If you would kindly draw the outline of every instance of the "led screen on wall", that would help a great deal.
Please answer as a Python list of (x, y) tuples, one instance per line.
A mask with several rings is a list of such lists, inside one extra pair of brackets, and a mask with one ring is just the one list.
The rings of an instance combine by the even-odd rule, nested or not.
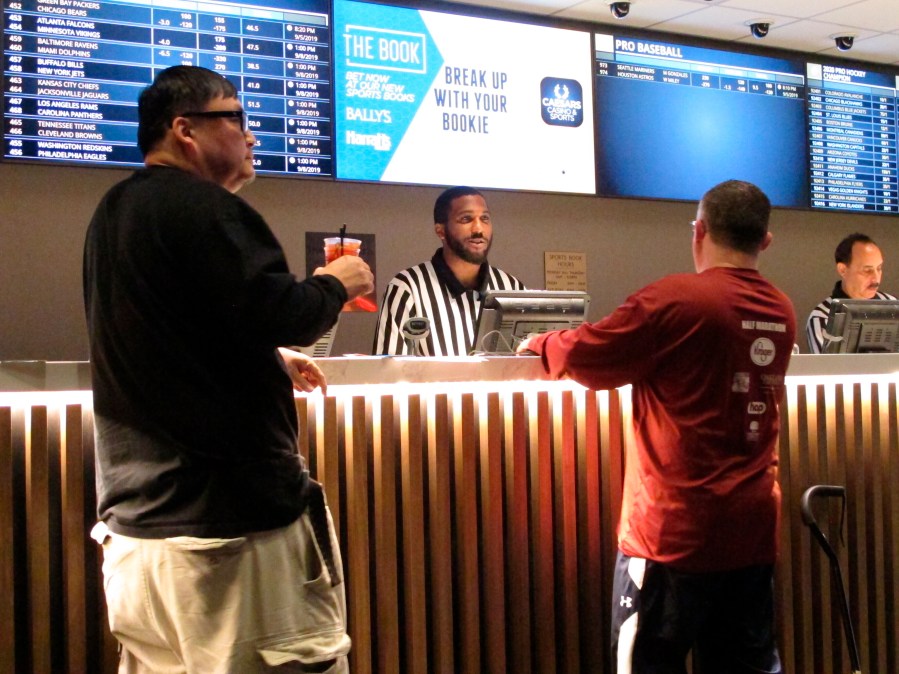
[(136, 143), (138, 94), (160, 70), (173, 65), (198, 65), (220, 72), (236, 85), (256, 139), (255, 164), (259, 173), (332, 175), (329, 0), (256, 0), (195, 2), (188, 0), (6, 0), (4, 4), (4, 159), (137, 167), (142, 162)]
[(3, 160), (90, 165), (139, 166), (142, 160), (136, 145), (136, 96), (162, 68), (177, 64), (201, 65), (222, 73), (236, 84), (256, 140), (255, 161), (258, 173), (432, 185), (471, 184), (478, 187), (694, 201), (714, 183), (734, 177), (760, 184), (776, 206), (894, 214), (899, 212), (899, 73), (896, 68), (791, 54), (641, 31), (599, 32), (478, 16), (470, 6), (433, 3), (424, 9), (347, 0), (59, 0), (3, 0)]
[(598, 145), (597, 168), (600, 195), (696, 200), (711, 186), (731, 177), (759, 184), (776, 206), (808, 207), (808, 171), (806, 147), (804, 66), (803, 62), (618, 35), (596, 34), (595, 38), (596, 72), (596, 108)]
[(342, 0), (336, 0), (334, 7), (334, 84), (337, 178), (427, 184), (469, 184), (485, 187), (592, 194), (595, 190), (590, 35), (586, 32)]
[(854, 65), (815, 62), (807, 64), (811, 199), (811, 205), (816, 208), (887, 213), (899, 213), (899, 143), (899, 119), (897, 113), (899, 75), (874, 71)]

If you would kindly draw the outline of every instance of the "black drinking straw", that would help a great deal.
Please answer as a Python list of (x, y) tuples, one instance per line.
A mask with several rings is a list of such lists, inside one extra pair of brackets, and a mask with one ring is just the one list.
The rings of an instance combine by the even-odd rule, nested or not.
[(340, 256), (344, 255), (343, 254), (345, 231), (346, 233), (346, 222), (340, 227)]

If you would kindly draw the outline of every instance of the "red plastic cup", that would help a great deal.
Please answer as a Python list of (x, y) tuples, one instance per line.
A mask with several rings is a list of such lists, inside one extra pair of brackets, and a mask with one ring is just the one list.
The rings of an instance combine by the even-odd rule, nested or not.
[(328, 264), (340, 257), (346, 255), (360, 256), (362, 241), (358, 239), (344, 237), (341, 242), (341, 237), (328, 237), (324, 239), (324, 246), (325, 264)]
[[(328, 237), (324, 239), (324, 252), (326, 265), (345, 255), (360, 256), (362, 241), (358, 239), (344, 237), (341, 242), (341, 237)], [(377, 306), (369, 299), (365, 297), (358, 297), (346, 303), (344, 310), (373, 312), (377, 310)]]

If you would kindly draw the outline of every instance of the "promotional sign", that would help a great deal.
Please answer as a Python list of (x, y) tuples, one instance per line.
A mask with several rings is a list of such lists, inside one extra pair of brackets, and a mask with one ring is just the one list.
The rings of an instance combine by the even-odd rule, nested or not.
[(590, 35), (584, 32), (339, 0), (334, 3), (334, 95), (338, 178), (442, 185), (465, 184), (487, 187), (593, 194), (595, 190)]

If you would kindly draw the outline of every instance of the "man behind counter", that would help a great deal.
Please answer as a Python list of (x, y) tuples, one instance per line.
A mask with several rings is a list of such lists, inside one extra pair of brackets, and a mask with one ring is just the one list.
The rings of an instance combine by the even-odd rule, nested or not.
[(828, 321), (834, 299), (867, 299), (894, 300), (894, 296), (879, 291), (883, 267), (883, 257), (879, 248), (870, 237), (864, 234), (854, 233), (844, 238), (837, 246), (834, 254), (837, 273), (842, 279), (836, 282), (830, 297), (825, 298), (810, 314), (806, 326), (807, 341), (811, 353), (820, 354), (824, 349), (824, 331)]
[(632, 384), (634, 441), (628, 446), (612, 600), (612, 646), (618, 674), (685, 671), (685, 659), (692, 648), (703, 672), (782, 672), (774, 635), (773, 568), (777, 553), (780, 495), (777, 477), (778, 406), (784, 392), (784, 377), (791, 356), (796, 324), (790, 300), (757, 272), (759, 254), (769, 246), (769, 199), (755, 185), (733, 180), (716, 185), (702, 197), (693, 226), (692, 249), (696, 273), (670, 275), (636, 292), (606, 319), (571, 330), (546, 333), (523, 342), (519, 349), (536, 352), (550, 376), (570, 378), (595, 390)]
[[(482, 294), (487, 290), (519, 290), (525, 287), (518, 279), (487, 263), (487, 257), (493, 241), (493, 222), (484, 196), (475, 188), (459, 186), (447, 189), (437, 198), (434, 208), (434, 230), (442, 245), (430, 260), (400, 272), (389, 282), (381, 308), (373, 350), (373, 354), (437, 356), (459, 356), (471, 353)], [(426, 317), (431, 325), (427, 336), (415, 342), (411, 350), (402, 329), (410, 317)]]
[(162, 71), (140, 95), (138, 141), (146, 166), (112, 188), (101, 201), (89, 226), (84, 251), (84, 294), (90, 343), (95, 420), (99, 522), (91, 534), (103, 547), (103, 570), (110, 628), (121, 645), (120, 671), (256, 673), (288, 664), (292, 671), (345, 671), (350, 640), (345, 631), (345, 601), (337, 540), (319, 486), (310, 480), (297, 447), (297, 416), (292, 386), (307, 392), (326, 383), (320, 369), (304, 355), (279, 347), (310, 344), (334, 324), (345, 301), (372, 290), (373, 275), (361, 258), (343, 256), (300, 282), (290, 273), (282, 250), (264, 219), (234, 193), (253, 178), (253, 138), (234, 86), (222, 76), (204, 68), (177, 66)]

